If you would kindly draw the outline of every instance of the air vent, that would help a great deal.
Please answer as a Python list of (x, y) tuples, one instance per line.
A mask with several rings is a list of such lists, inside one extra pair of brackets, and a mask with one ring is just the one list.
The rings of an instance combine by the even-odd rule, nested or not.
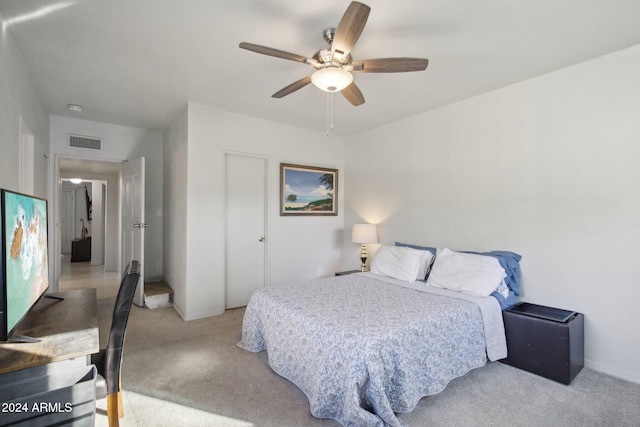
[(102, 140), (98, 138), (89, 137), (76, 135), (69, 135), (69, 146), (72, 147), (86, 149), (97, 150), (101, 150), (102, 146)]

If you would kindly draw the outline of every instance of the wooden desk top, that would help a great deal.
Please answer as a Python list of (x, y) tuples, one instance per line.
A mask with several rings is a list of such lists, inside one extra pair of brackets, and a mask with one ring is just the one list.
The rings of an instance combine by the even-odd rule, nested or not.
[(81, 289), (77, 290), (60, 292), (51, 295), (63, 297), (62, 301), (46, 298), (41, 298), (20, 323), (14, 334), (36, 338), (41, 341), (34, 343), (18, 343), (4, 342), (0, 343), (0, 374), (78, 357), (82, 357), (99, 351), (99, 339), (97, 309), (97, 297), (95, 289)]

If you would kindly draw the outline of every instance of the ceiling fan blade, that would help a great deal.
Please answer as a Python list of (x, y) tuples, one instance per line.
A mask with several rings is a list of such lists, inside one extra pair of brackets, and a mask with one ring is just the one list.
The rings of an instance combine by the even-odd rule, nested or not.
[(307, 63), (307, 58), (299, 55), (287, 52), (280, 50), (259, 45), (245, 42), (241, 42), (239, 45), (240, 48), (248, 50), (254, 52), (283, 59), (304, 63)]
[(343, 16), (336, 30), (333, 40), (331, 48), (333, 55), (337, 52), (345, 58), (351, 51), (361, 34), (367, 21), (370, 10), (370, 7), (360, 2), (352, 1)]
[(281, 98), (298, 90), (306, 86), (311, 83), (311, 77), (307, 76), (289, 85), (272, 95), (273, 98)]
[(351, 84), (341, 91), (344, 97), (354, 106), (358, 106), (364, 104), (365, 102), (364, 96), (356, 84), (353, 81)]
[(428, 60), (419, 58), (380, 58), (378, 59), (369, 59), (355, 62), (351, 64), (352, 71), (357, 72), (384, 73), (405, 72), (422, 71), (426, 69), (428, 65)]

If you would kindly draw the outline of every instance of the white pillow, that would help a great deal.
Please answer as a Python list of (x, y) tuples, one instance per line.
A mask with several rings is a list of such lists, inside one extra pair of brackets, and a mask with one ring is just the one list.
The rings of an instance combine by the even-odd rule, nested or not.
[(457, 252), (446, 249), (438, 249), (437, 255), (426, 285), (452, 290), (472, 295), (486, 297), (496, 290), (506, 276), (505, 272), (496, 258), (482, 255)]
[(385, 276), (408, 282), (413, 282), (416, 280), (423, 280), (427, 272), (433, 258), (433, 254), (428, 251), (424, 251), (406, 247), (388, 246), (382, 246), (378, 250), (372, 262), (371, 273)]
[(420, 268), (416, 277), (416, 280), (420, 281), (424, 281), (428, 272), (429, 272), (435, 257), (432, 252), (426, 250), (422, 250), (412, 249), (422, 253), (422, 257), (420, 265)]

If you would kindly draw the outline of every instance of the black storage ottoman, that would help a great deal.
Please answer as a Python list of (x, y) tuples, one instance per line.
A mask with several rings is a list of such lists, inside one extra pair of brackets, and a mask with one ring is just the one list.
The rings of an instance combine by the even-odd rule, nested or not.
[(508, 357), (501, 362), (567, 385), (572, 381), (584, 366), (584, 314), (571, 311), (523, 302), (517, 304), (510, 308), (503, 311), (503, 316), (507, 343)]

